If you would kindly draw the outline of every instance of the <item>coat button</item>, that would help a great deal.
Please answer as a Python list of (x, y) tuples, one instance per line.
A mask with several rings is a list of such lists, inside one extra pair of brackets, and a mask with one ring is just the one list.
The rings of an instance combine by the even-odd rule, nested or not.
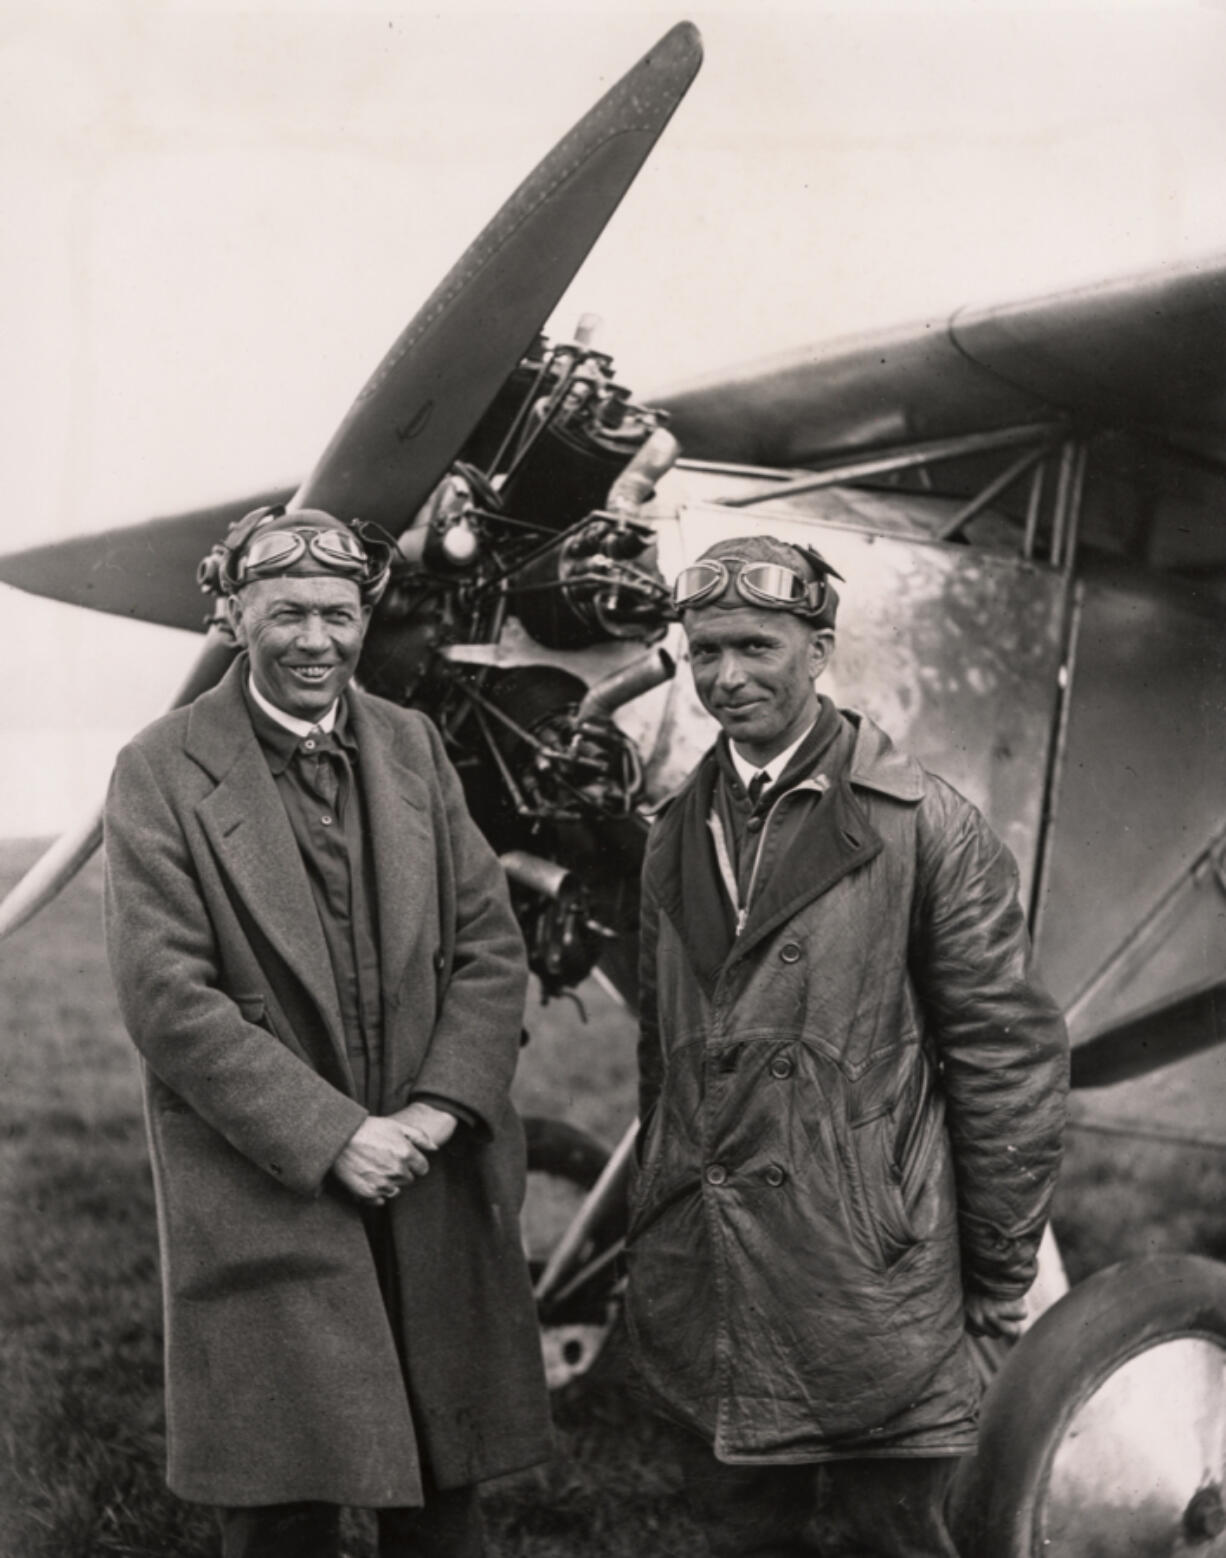
[(727, 1170), (723, 1165), (716, 1163), (708, 1166), (705, 1173), (705, 1177), (708, 1183), (714, 1186), (721, 1186), (727, 1181)]
[(769, 1164), (765, 1171), (764, 1177), (767, 1184), (772, 1187), (777, 1188), (783, 1185), (786, 1177), (784, 1169), (776, 1164)]
[(763, 827), (763, 819), (759, 816), (751, 816), (746, 823), (746, 829), (750, 832), (757, 832)]
[(780, 950), (780, 961), (789, 964), (794, 964), (800, 960), (802, 953), (801, 947), (796, 942), (786, 942)]
[(779, 1054), (774, 1057), (770, 1064), (770, 1074), (777, 1079), (786, 1079), (792, 1077), (794, 1070), (794, 1063), (791, 1057), (785, 1054)]

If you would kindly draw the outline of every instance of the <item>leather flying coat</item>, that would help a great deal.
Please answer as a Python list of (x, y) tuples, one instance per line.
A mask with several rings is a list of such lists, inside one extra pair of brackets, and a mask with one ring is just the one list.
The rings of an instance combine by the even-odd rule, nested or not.
[(476, 1120), (432, 1158), (430, 1172), (389, 1204), (412, 1410), (358, 1207), (327, 1171), (367, 1112), (353, 1097), (340, 1012), (321, 925), (287, 816), (243, 703), (244, 656), (215, 689), (146, 729), (119, 756), (105, 812), (107, 943), (124, 1020), (142, 1056), (163, 1268), (169, 1486), (184, 1498), (229, 1506), (310, 1500), (365, 1506), (420, 1504), (419, 1439), (441, 1488), (482, 1480), (538, 1461), (550, 1452), (550, 1435), (535, 1315), (517, 1228), (525, 1171), (522, 1131), (507, 1098), (519, 1044), (526, 976), (523, 950), (498, 863), (472, 822), (437, 733), (426, 718), (349, 688), (348, 699), (375, 862), (384, 1022), (384, 1114), (403, 1106), (415, 1090), (455, 1100)]
[(964, 1332), (963, 1289), (1014, 1297), (1029, 1288), (1059, 1159), (1067, 1082), (1067, 1038), (1059, 1011), (1028, 974), (1029, 948), (1013, 860), (972, 805), (893, 746), (868, 719), (852, 715), (835, 750), (852, 753), (840, 770), (812, 774), (774, 803), (766, 827), (794, 830), (777, 868), (755, 891), (741, 935), (720, 947), (707, 906), (720, 889), (707, 824), (717, 771), (710, 753), (653, 826), (645, 866), (641, 938), (641, 1168), (631, 1216), (627, 1312), (639, 1372), (665, 1412), (708, 1438), (724, 1461), (808, 1462), (845, 1454), (956, 1453), (972, 1446), (978, 1392)]

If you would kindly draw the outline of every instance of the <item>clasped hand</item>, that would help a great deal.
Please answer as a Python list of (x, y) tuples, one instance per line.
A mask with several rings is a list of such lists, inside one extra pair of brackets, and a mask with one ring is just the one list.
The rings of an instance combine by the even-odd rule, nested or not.
[(379, 1206), (429, 1172), (429, 1155), (445, 1144), (458, 1124), (454, 1116), (419, 1100), (388, 1117), (369, 1117), (359, 1127), (333, 1163), (333, 1172), (349, 1192), (362, 1203)]

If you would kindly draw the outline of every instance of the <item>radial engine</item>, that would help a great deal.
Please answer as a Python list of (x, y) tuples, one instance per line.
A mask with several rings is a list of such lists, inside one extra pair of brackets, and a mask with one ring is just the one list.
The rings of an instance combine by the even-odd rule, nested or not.
[[(655, 562), (655, 533), (643, 510), (679, 451), (661, 413), (636, 403), (614, 376), (612, 359), (590, 345), (594, 321), (585, 316), (572, 342), (554, 347), (539, 336), (471, 434), (454, 465), (398, 538), (399, 563), (367, 637), (360, 674), (371, 691), (426, 711), (439, 726), (463, 780), (471, 812), (504, 861), (532, 963), (547, 997), (582, 981), (605, 949), (632, 930), (645, 825), (635, 808), (644, 782), (638, 750), (613, 717), (619, 707), (672, 675), (672, 661), (656, 644), (672, 619), (669, 594)], [(590, 684), (571, 665), (575, 652), (625, 642), (638, 642), (644, 651)]]

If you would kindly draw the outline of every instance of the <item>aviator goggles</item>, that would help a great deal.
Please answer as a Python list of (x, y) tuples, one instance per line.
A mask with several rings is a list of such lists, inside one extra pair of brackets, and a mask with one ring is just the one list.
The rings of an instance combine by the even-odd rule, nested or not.
[(257, 579), (282, 573), (309, 553), (327, 571), (355, 577), (364, 574), (371, 560), (360, 539), (350, 532), (332, 529), (312, 530), (305, 529), (272, 529), (259, 534), (248, 543), (234, 569), (237, 583), (241, 585)]
[[(841, 576), (814, 553), (805, 553), (821, 571), (817, 579), (806, 579), (795, 569), (780, 563), (735, 557), (703, 559), (681, 570), (674, 584), (673, 601), (678, 610), (695, 607), (718, 598), (733, 582), (738, 594), (751, 605), (793, 612), (806, 617), (819, 617), (826, 607), (830, 593), (828, 575)], [(728, 563), (740, 565), (734, 576)]]
[(307, 509), (287, 513), (282, 505), (260, 507), (231, 524), (224, 540), (214, 546), (198, 566), (197, 580), (203, 592), (215, 596), (232, 595), (249, 583), (289, 572), (303, 557), (312, 560), (323, 572), (349, 577), (358, 585), (365, 605), (376, 605), (388, 582), (395, 543), (391, 538), (356, 520), (346, 527), (332, 521), (328, 513)]

